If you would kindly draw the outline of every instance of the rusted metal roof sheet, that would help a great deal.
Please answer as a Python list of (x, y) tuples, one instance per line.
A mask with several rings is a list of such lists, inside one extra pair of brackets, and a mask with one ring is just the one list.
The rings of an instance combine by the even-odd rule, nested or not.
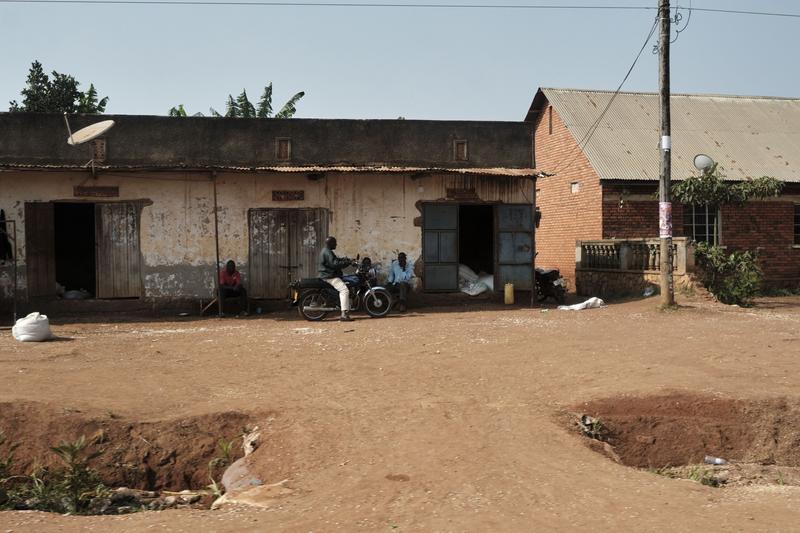
[[(262, 166), (256, 167), (226, 166), (189, 167), (169, 165), (158, 166), (102, 165), (95, 164), (94, 168), (99, 171), (186, 171), (208, 172), (212, 170), (238, 172), (267, 172), (306, 174), (316, 174), (329, 172), (350, 173), (408, 174), (431, 173), (495, 176), (502, 177), (538, 177), (542, 173), (532, 168), (500, 168), (427, 167), (395, 166)], [(87, 165), (32, 164), (0, 163), (0, 171), (25, 170), (64, 171), (88, 170)]]
[[(718, 162), (729, 179), (736, 180), (769, 176), (788, 182), (800, 182), (800, 98), (753, 97), (713, 95), (673, 94), (671, 99), (672, 177), (678, 179), (696, 174), (692, 161), (696, 154), (705, 153)], [(654, 93), (622, 92), (616, 97), (585, 148), (586, 156), (602, 180), (659, 180), (659, 96)], [(581, 140), (608, 103), (614, 92), (543, 88), (541, 90), (577, 140)]]

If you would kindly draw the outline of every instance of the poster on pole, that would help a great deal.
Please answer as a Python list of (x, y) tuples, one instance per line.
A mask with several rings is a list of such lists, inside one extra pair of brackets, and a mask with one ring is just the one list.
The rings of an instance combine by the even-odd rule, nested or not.
[(672, 238), (672, 204), (669, 202), (659, 202), (659, 224), (660, 238)]

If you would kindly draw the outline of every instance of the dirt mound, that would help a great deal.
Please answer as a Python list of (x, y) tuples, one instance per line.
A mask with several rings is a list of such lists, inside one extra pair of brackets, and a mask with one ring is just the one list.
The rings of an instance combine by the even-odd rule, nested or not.
[[(230, 452), (232, 461), (243, 455), (240, 437), (244, 431), (257, 423), (253, 415), (237, 412), (222, 412), (186, 418), (147, 422), (136, 422), (117, 417), (112, 413), (93, 415), (31, 402), (0, 403), (0, 430), (6, 434), (6, 446), (18, 443), (10, 473), (17, 475), (27, 474), (36, 466), (46, 466), (57, 463), (57, 459), (50, 451), (50, 447), (85, 436), (89, 444), (89, 452), (102, 452), (88, 464), (97, 471), (107, 486), (123, 486), (151, 491), (195, 489), (209, 485), (209, 461), (222, 455), (219, 440), (233, 441)], [(5, 457), (7, 449), (0, 449), (0, 458)]]
[(666, 395), (643, 397), (621, 397), (597, 400), (573, 407), (572, 411), (591, 416), (596, 420), (602, 439), (608, 443), (624, 465), (644, 468), (660, 468), (703, 463), (704, 456), (709, 455), (745, 463), (800, 467), (800, 402), (781, 399), (750, 401), (675, 393)]

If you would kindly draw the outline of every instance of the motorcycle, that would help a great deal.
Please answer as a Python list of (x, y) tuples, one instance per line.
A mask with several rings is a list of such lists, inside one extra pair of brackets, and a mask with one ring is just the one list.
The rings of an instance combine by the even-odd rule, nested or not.
[(538, 298), (540, 302), (545, 301), (548, 297), (552, 297), (557, 303), (562, 304), (565, 302), (566, 290), (566, 281), (561, 277), (559, 269), (545, 269), (536, 267), (535, 272), (535, 280)]
[[(341, 276), (350, 291), (350, 309), (355, 312), (363, 309), (373, 318), (387, 316), (393, 304), (392, 297), (387, 289), (378, 285), (376, 268), (372, 266), (370, 259), (365, 257), (359, 265), (357, 258), (352, 265), (358, 268), (354, 274)], [(306, 278), (291, 283), (290, 288), (292, 292), (292, 305), (297, 306), (300, 316), (309, 321), (319, 321), (324, 319), (329, 313), (341, 311), (339, 292), (322, 278)]]

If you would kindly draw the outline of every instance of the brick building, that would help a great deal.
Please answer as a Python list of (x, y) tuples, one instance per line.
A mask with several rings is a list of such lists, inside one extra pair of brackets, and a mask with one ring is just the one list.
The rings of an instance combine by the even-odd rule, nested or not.
[[(525, 119), (534, 126), (535, 165), (554, 175), (537, 184), (537, 205), (541, 208), (542, 221), (537, 233), (538, 265), (559, 267), (568, 279), (576, 280), (576, 241), (591, 241), (604, 254), (603, 241), (658, 238), (659, 120), (659, 95), (652, 93), (620, 93), (608, 107), (613, 92), (540, 88)], [(787, 183), (781, 196), (740, 206), (725, 206), (718, 210), (673, 204), (674, 236), (697, 241), (710, 241), (734, 249), (759, 249), (767, 281), (783, 285), (797, 285), (800, 281), (800, 99), (699, 95), (672, 95), (672, 180), (698, 173), (693, 166), (694, 155), (703, 153), (712, 157), (731, 181), (770, 175)]]

